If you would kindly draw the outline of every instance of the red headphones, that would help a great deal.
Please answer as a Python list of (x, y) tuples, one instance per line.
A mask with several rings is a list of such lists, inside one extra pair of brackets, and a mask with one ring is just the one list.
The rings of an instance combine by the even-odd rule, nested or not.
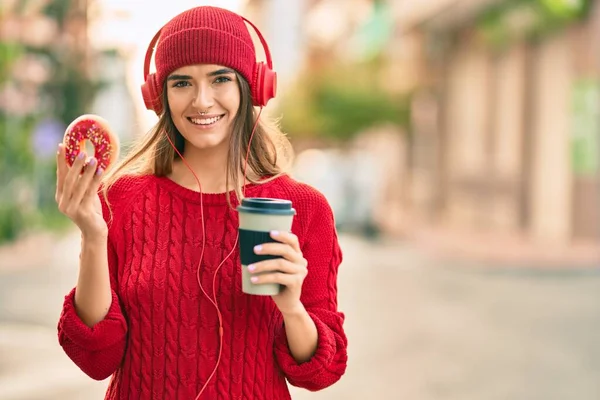
[[(266, 56), (267, 64), (263, 62), (256, 62), (254, 69), (254, 82), (249, 82), (251, 87), (253, 104), (260, 107), (265, 107), (269, 100), (275, 97), (277, 86), (277, 74), (273, 70), (271, 55), (266, 41), (256, 26), (246, 18), (241, 16), (244, 21), (251, 25), (257, 34), (263, 47)], [(155, 46), (160, 36), (162, 27), (154, 36), (147, 50), (144, 65), (144, 82), (141, 87), (142, 95), (145, 105), (148, 110), (153, 110), (159, 116), (163, 111), (163, 106), (161, 98), (162, 88), (157, 81), (155, 73), (149, 74), (151, 60)]]

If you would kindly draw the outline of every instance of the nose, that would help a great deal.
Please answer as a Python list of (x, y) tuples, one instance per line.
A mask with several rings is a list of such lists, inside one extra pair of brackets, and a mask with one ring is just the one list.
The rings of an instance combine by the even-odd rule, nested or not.
[(202, 110), (206, 110), (214, 105), (214, 97), (210, 85), (196, 85), (197, 89), (195, 93), (192, 105), (195, 108)]

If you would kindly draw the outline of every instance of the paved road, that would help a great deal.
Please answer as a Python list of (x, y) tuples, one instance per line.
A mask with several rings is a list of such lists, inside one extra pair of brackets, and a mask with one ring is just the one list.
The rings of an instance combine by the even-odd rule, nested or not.
[[(399, 243), (370, 243), (350, 236), (342, 236), (345, 261), (340, 274), (340, 304), (347, 316), (346, 327), (350, 344), (350, 361), (347, 374), (337, 385), (318, 393), (293, 390), (293, 397), (298, 400), (321, 399), (503, 400), (600, 400), (600, 270), (578, 271), (475, 267), (448, 265), (428, 258), (407, 245)], [(101, 399), (107, 382), (94, 382), (81, 373), (63, 354), (56, 341), (56, 321), (64, 295), (74, 283), (77, 254), (78, 238), (72, 235), (57, 244), (50, 253), (44, 245), (16, 257), (0, 251), (0, 400), (80, 400)]]

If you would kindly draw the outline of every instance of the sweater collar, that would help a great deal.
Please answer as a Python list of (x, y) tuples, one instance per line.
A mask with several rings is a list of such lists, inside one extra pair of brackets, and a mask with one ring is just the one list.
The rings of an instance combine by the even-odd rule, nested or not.
[[(160, 177), (158, 176), (152, 175), (152, 179), (162, 188), (188, 201), (200, 203), (201, 199), (200, 192), (182, 186), (165, 176)], [(202, 203), (209, 204), (222, 205), (227, 204), (227, 196), (230, 195), (231, 204), (235, 206), (239, 203), (234, 190), (229, 192), (217, 193), (202, 193)], [(268, 186), (278, 179), (262, 184), (249, 183), (244, 186), (246, 197), (254, 197), (258, 193), (259, 189)]]

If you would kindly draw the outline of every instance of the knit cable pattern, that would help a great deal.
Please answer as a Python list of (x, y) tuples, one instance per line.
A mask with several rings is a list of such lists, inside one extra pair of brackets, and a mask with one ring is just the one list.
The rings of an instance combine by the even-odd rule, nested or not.
[[(206, 293), (212, 297), (214, 289), (223, 320), (223, 352), (217, 372), (205, 391), (203, 399), (290, 399), (287, 383), (311, 390), (319, 390), (334, 384), (345, 372), (347, 360), (347, 341), (343, 327), (344, 315), (337, 310), (337, 272), (343, 257), (337, 241), (332, 212), (325, 198), (314, 189), (284, 176), (262, 185), (250, 184), (246, 189), (246, 196), (284, 198), (292, 201), (297, 212), (291, 229), (299, 238), (309, 271), (303, 286), (302, 301), (316, 325), (319, 335), (318, 347), (312, 359), (299, 365), (289, 351), (282, 316), (269, 296), (252, 296), (242, 293), (239, 249), (235, 250), (213, 278), (218, 265), (231, 251), (235, 242), (238, 223), (237, 212), (228, 207), (225, 194), (203, 194), (206, 237), (202, 238), (200, 193), (181, 187), (164, 177), (141, 176), (122, 178), (110, 189), (109, 200), (114, 216), (110, 222), (108, 251), (113, 301), (106, 318), (90, 329), (81, 322), (74, 308), (74, 288), (66, 297), (58, 325), (59, 342), (68, 356), (87, 374), (96, 380), (112, 376), (105, 399), (193, 399), (209, 377), (217, 361), (219, 340), (217, 311), (200, 289), (196, 276), (203, 238), (207, 243), (200, 271), (200, 280)], [(102, 198), (103, 212), (108, 222), (108, 206)]]

